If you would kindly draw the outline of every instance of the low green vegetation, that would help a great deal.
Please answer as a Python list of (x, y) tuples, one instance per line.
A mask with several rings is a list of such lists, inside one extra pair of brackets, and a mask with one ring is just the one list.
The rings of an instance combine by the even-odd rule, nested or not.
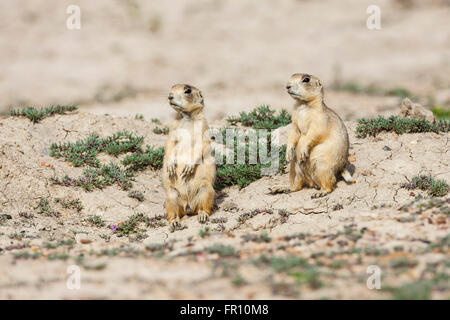
[[(217, 166), (215, 188), (219, 190), (225, 187), (236, 185), (241, 189), (262, 177), (261, 173), (264, 168), (271, 168), (273, 159), (267, 164), (262, 163), (261, 155), (258, 149), (253, 150), (257, 155), (256, 163), (250, 163), (249, 151), (250, 151), (249, 139), (245, 136), (245, 161), (238, 162), (238, 140), (237, 136), (244, 134), (246, 130), (233, 127), (223, 128), (221, 132), (223, 140), (217, 142), (226, 141), (226, 130), (235, 130), (234, 147), (234, 159), (233, 163), (227, 164), (224, 155), (222, 163)], [(268, 106), (261, 106), (248, 113), (241, 112), (239, 117), (231, 117), (226, 120), (232, 125), (242, 124), (240, 125), (254, 129), (267, 129), (267, 155), (270, 155), (273, 148), (271, 130), (290, 124), (291, 120), (289, 113), (284, 109), (278, 114)], [(278, 158), (279, 162), (278, 166), (273, 168), (272, 174), (284, 173), (286, 162), (286, 145), (276, 146), (278, 149)], [(256, 138), (258, 141), (263, 138), (260, 132), (256, 131)]]
[(39, 109), (32, 107), (27, 107), (20, 109), (16, 109), (9, 111), (9, 116), (16, 117), (24, 117), (28, 119), (33, 123), (37, 123), (46, 118), (52, 116), (56, 114), (64, 115), (68, 112), (72, 112), (78, 109), (75, 105), (71, 105), (65, 106), (58, 105), (56, 106), (51, 106), (44, 108)]
[(262, 242), (269, 243), (271, 240), (270, 236), (265, 232), (264, 233), (258, 234), (246, 234), (242, 236), (243, 241), (246, 242), (250, 242), (248, 241), (255, 242)]
[(436, 118), (441, 119), (449, 119), (450, 117), (450, 109), (444, 109), (437, 107), (435, 107), (431, 109)]
[(158, 215), (150, 218), (142, 213), (136, 213), (127, 220), (116, 225), (111, 225), (110, 227), (119, 237), (128, 236), (132, 234), (137, 235), (137, 240), (141, 240), (146, 237), (145, 233), (146, 229), (143, 229), (143, 225), (147, 228), (156, 228), (161, 227), (166, 225), (165, 218), (163, 215)]
[(50, 156), (58, 159), (62, 158), (63, 160), (72, 163), (75, 167), (84, 166), (100, 167), (100, 162), (97, 158), (99, 153), (104, 152), (113, 156), (117, 156), (122, 153), (142, 151), (141, 147), (144, 137), (137, 136), (127, 131), (121, 131), (105, 138), (100, 138), (97, 133), (92, 133), (85, 139), (78, 140), (74, 143), (53, 143), (50, 147)]
[(429, 196), (434, 197), (438, 197), (445, 196), (449, 192), (450, 188), (445, 180), (438, 180), (434, 179), (431, 175), (420, 175), (412, 178), (411, 182), (403, 184), (401, 187), (409, 190), (418, 189), (422, 190), (427, 191)]
[(133, 172), (142, 171), (148, 168), (155, 170), (161, 169), (163, 165), (164, 151), (164, 147), (154, 147), (147, 145), (145, 151), (138, 151), (134, 152), (130, 155), (127, 155), (121, 162), (123, 166), (127, 167), (127, 170)]
[(205, 227), (205, 228), (200, 230), (198, 236), (199, 234), (200, 239), (201, 238), (209, 237), (210, 235), (210, 229), (209, 227)]
[(97, 227), (100, 228), (105, 226), (105, 223), (101, 217), (102, 216), (95, 215), (91, 215), (85, 220), (88, 222), (92, 225)]
[(161, 135), (167, 135), (169, 133), (169, 129), (168, 127), (164, 127), (156, 126), (153, 130), (152, 129), (153, 133)]
[(356, 133), (359, 138), (364, 138), (368, 136), (375, 136), (382, 132), (394, 132), (398, 134), (413, 133), (433, 132), (437, 133), (442, 132), (450, 132), (450, 120), (440, 120), (432, 123), (425, 119), (412, 119), (396, 116), (391, 116), (387, 118), (380, 116), (372, 119), (363, 118), (358, 120), (358, 124), (356, 128)]
[(133, 198), (139, 201), (139, 202), (143, 202), (144, 200), (144, 196), (142, 192), (136, 191), (130, 191), (128, 194), (129, 197), (132, 198)]
[(77, 211), (78, 213), (82, 211), (83, 207), (82, 203), (81, 203), (80, 199), (66, 199), (56, 198), (54, 199), (55, 203), (60, 203), (63, 208), (66, 209), (73, 209)]
[(58, 217), (61, 215), (61, 211), (70, 210), (80, 213), (83, 209), (83, 205), (80, 199), (62, 198), (56, 198), (52, 201), (44, 197), (40, 197), (39, 201), (34, 207), (34, 208), (38, 214), (42, 214), (48, 216), (53, 216)]
[[(117, 185), (123, 190), (129, 190), (132, 186), (132, 182), (137, 172), (147, 168), (158, 169), (162, 167), (164, 153), (163, 148), (156, 148), (147, 145), (145, 150), (142, 149), (144, 137), (136, 135), (127, 131), (121, 131), (105, 138), (100, 138), (97, 133), (91, 133), (87, 138), (79, 140), (73, 143), (53, 143), (50, 148), (51, 150), (50, 155), (56, 158), (60, 158), (72, 164), (77, 167), (82, 166), (86, 166), (81, 176), (77, 178), (73, 178), (66, 175), (61, 178), (55, 177), (51, 178), (52, 183), (64, 186), (75, 186), (83, 188), (86, 191), (91, 191), (95, 189), (102, 189), (107, 186), (113, 185)], [(121, 154), (130, 153), (119, 163), (112, 161), (110, 163), (101, 165), (97, 157), (102, 152), (116, 157)]]
[(228, 245), (216, 244), (209, 247), (205, 248), (206, 251), (211, 254), (217, 254), (221, 257), (236, 257), (239, 255), (238, 254), (234, 248), (235, 247)]

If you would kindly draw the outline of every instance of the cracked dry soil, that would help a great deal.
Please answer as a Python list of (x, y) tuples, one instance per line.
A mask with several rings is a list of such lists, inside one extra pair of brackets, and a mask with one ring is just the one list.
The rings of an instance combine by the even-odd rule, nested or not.
[[(430, 201), (425, 191), (404, 189), (400, 186), (417, 174), (430, 174), (436, 178), (450, 181), (449, 133), (400, 134), (384, 133), (372, 138), (359, 139), (354, 136), (356, 122), (346, 122), (350, 136), (352, 163), (355, 167), (355, 185), (339, 181), (336, 190), (325, 198), (311, 199), (312, 189), (307, 189), (291, 194), (268, 195), (268, 186), (288, 182), (288, 174), (267, 176), (240, 190), (235, 186), (218, 192), (215, 211), (206, 225), (200, 225), (195, 216), (182, 219), (183, 229), (172, 232), (164, 218), (153, 224), (140, 224), (137, 232), (121, 236), (110, 227), (126, 220), (134, 214), (141, 213), (150, 218), (165, 214), (163, 205), (165, 197), (160, 178), (161, 172), (148, 169), (137, 174), (132, 188), (145, 196), (141, 203), (115, 185), (87, 193), (81, 188), (52, 185), (50, 177), (64, 175), (79, 176), (83, 170), (49, 155), (49, 148), (52, 142), (79, 140), (94, 131), (104, 136), (126, 129), (145, 137), (144, 144), (162, 146), (167, 137), (152, 133), (153, 123), (130, 118), (93, 115), (81, 112), (72, 115), (56, 116), (33, 125), (28, 119), (0, 118), (0, 200), (1, 204), (0, 237), (0, 299), (43, 298), (209, 299), (322, 298), (342, 299), (381, 298), (449, 298), (449, 195)], [(377, 265), (382, 273), (381, 290), (367, 289), (367, 267)], [(81, 271), (81, 289), (72, 291), (67, 288), (68, 268), (71, 264), (79, 266)], [(69, 200), (79, 199), (83, 209), (64, 208), (54, 198)], [(41, 198), (45, 198), (56, 214), (43, 214), (37, 208)], [(92, 215), (100, 216), (104, 224), (95, 225), (87, 220)], [(101, 154), (99, 158), (104, 164), (114, 157)], [(283, 140), (290, 126), (279, 129)]]

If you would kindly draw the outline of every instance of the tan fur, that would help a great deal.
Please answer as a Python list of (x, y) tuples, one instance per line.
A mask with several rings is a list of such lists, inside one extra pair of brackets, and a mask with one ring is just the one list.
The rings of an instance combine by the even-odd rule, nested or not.
[(177, 113), (176, 117), (170, 128), (168, 139), (165, 146), (165, 153), (163, 167), (163, 182), (166, 193), (166, 200), (165, 205), (169, 222), (175, 226), (180, 224), (180, 218), (187, 214), (197, 214), (200, 222), (206, 222), (211, 212), (214, 202), (215, 192), (213, 188), (216, 174), (216, 166), (211, 151), (207, 122), (202, 112), (204, 105), (202, 94), (198, 89), (191, 85), (173, 85), (169, 97), (169, 102)]
[[(353, 178), (345, 168), (348, 161), (349, 140), (347, 131), (343, 122), (335, 112), (326, 106), (323, 100), (323, 90), (320, 80), (312, 75), (304, 74), (294, 74), (290, 79), (286, 88), (295, 101), (294, 109), (292, 115), (292, 128), (288, 138), (286, 156), (290, 166), (290, 186), (289, 191), (294, 192), (302, 189), (304, 185), (317, 188), (320, 190), (313, 194), (313, 198), (321, 197), (333, 191), (338, 176), (343, 175), (346, 181)], [(276, 186), (272, 188), (272, 192), (287, 191), (284, 187)]]

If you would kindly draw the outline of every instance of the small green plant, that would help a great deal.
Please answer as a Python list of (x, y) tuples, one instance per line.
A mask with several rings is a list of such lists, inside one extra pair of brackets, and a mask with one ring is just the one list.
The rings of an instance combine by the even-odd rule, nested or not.
[(258, 262), (265, 264), (267, 264), (273, 269), (278, 272), (282, 271), (285, 272), (292, 270), (293, 268), (300, 267), (305, 268), (303, 267), (308, 267), (309, 265), (306, 260), (302, 258), (297, 256), (291, 255), (284, 257), (271, 257), (269, 258), (264, 255), (260, 257)]
[(128, 193), (128, 196), (131, 198), (133, 198), (139, 201), (139, 202), (143, 202), (144, 200), (144, 196), (142, 192), (137, 191), (133, 190)]
[[(142, 150), (143, 137), (135, 135), (127, 131), (120, 131), (111, 136), (101, 139), (98, 134), (92, 133), (85, 139), (80, 140), (74, 143), (52, 144), (50, 155), (56, 158), (62, 158), (76, 166), (88, 166), (84, 170), (82, 176), (76, 178), (72, 178), (66, 175), (61, 178), (55, 177), (50, 178), (53, 184), (68, 186), (77, 186), (82, 188), (86, 191), (91, 191), (96, 188), (101, 189), (109, 185), (117, 184), (121, 189), (126, 190), (130, 189), (136, 173), (149, 167), (153, 169), (158, 169), (162, 167), (164, 152), (164, 148), (154, 148), (148, 145), (145, 151)], [(124, 158), (121, 162), (122, 167), (118, 163), (112, 162), (101, 166), (97, 156), (101, 152), (105, 152), (111, 155), (116, 156), (123, 153), (132, 153)]]
[(39, 252), (31, 253), (27, 251), (21, 251), (19, 252), (15, 252), (14, 255), (14, 259), (26, 259), (24, 260), (31, 259), (37, 259), (41, 257), (43, 255)]
[[(272, 161), (266, 164), (262, 163), (261, 155), (258, 149), (259, 146), (251, 146), (256, 154), (256, 163), (250, 163), (250, 143), (247, 143), (248, 137), (244, 136), (245, 142), (244, 151), (245, 157), (245, 161), (238, 161), (239, 148), (238, 147), (238, 136), (245, 134), (244, 130), (235, 128), (223, 128), (220, 133), (223, 139), (217, 142), (225, 141), (227, 130), (234, 130), (235, 135), (233, 143), (234, 160), (233, 163), (227, 163), (223, 154), (222, 164), (218, 164), (217, 169), (215, 187), (218, 190), (228, 186), (238, 185), (240, 189), (261, 178), (261, 173), (262, 169), (271, 167)], [(272, 141), (271, 130), (287, 125), (291, 122), (291, 118), (288, 112), (284, 109), (276, 116), (276, 111), (267, 106), (261, 106), (248, 113), (241, 112), (239, 117), (231, 117), (226, 120), (233, 126), (239, 123), (245, 127), (250, 127), (254, 129), (267, 129), (268, 131), (266, 138), (267, 144), (267, 153), (271, 155), (272, 147)], [(278, 167), (273, 168), (274, 174), (278, 172), (284, 172), (285, 166), (285, 159), (286, 145), (276, 146), (278, 152), (278, 158), (279, 162)], [(256, 139), (261, 140), (261, 132), (256, 131)]]
[(216, 244), (206, 248), (206, 251), (211, 254), (217, 254), (222, 257), (233, 257), (238, 256), (238, 254), (234, 248), (235, 247), (228, 245)]
[(1, 225), (9, 219), (12, 219), (11, 215), (5, 214), (0, 214), (0, 225)]
[(85, 169), (81, 177), (77, 178), (72, 178), (66, 175), (62, 178), (52, 177), (51, 180), (53, 184), (65, 186), (77, 186), (82, 188), (86, 191), (91, 191), (96, 188), (103, 189), (104, 187), (116, 184), (123, 190), (127, 190), (131, 188), (134, 175), (133, 172), (122, 170), (118, 164), (113, 162), (108, 163), (99, 168), (89, 167)]
[(394, 299), (399, 300), (426, 300), (430, 299), (431, 291), (432, 287), (429, 283), (422, 281), (415, 281), (417, 282), (407, 283), (402, 285), (398, 287), (390, 288), (386, 288), (386, 290), (391, 291)]
[(324, 284), (322, 280), (320, 280), (320, 274), (317, 270), (313, 268), (309, 268), (308, 270), (302, 271), (290, 272), (289, 275), (295, 278), (298, 284), (307, 284), (313, 289), (318, 289), (324, 286)]
[(411, 182), (401, 185), (401, 187), (409, 190), (418, 189), (428, 191), (428, 194), (432, 197), (438, 197), (445, 196), (450, 190), (450, 188), (446, 181), (442, 180), (438, 180), (434, 179), (431, 175), (420, 175), (412, 178)]
[(72, 163), (75, 167), (86, 166), (99, 167), (101, 162), (96, 158), (99, 153), (104, 152), (114, 156), (124, 153), (141, 151), (141, 147), (144, 137), (134, 135), (134, 134), (127, 131), (120, 131), (108, 137), (101, 139), (97, 133), (92, 133), (85, 139), (78, 140), (74, 143), (53, 143), (50, 147), (50, 156), (57, 158), (61, 158), (68, 162)]
[(427, 120), (423, 118), (419, 119), (412, 119), (395, 116), (391, 116), (387, 118), (380, 116), (373, 119), (367, 119), (363, 118), (358, 120), (358, 124), (356, 128), (356, 133), (359, 138), (364, 138), (368, 136), (375, 136), (383, 131), (390, 132), (394, 132), (398, 134), (412, 133), (433, 132), (437, 133), (442, 132), (446, 133), (450, 131), (450, 120), (441, 120), (431, 123)]
[(84, 207), (83, 206), (83, 205), (79, 198), (75, 199), (69, 199), (69, 200), (58, 198), (56, 198), (54, 199), (56, 203), (60, 203), (63, 208), (66, 209), (73, 209), (77, 211), (78, 213), (81, 212)]
[(130, 155), (128, 155), (122, 160), (122, 164), (126, 167), (128, 171), (140, 171), (144, 170), (149, 167), (154, 170), (162, 169), (164, 154), (164, 148), (160, 147), (156, 148), (151, 146), (147, 146), (145, 151), (141, 152), (137, 151)]
[(270, 236), (265, 232), (261, 234), (247, 234), (242, 236), (243, 241), (247, 242), (249, 241), (261, 243), (262, 242), (269, 243), (271, 240)]
[(139, 229), (139, 225), (142, 223), (147, 223), (149, 222), (149, 218), (143, 214), (141, 213), (136, 213), (127, 220), (124, 222), (111, 226), (113, 230), (119, 237), (128, 236), (132, 234), (136, 234), (138, 235), (138, 239), (136, 240), (140, 240), (139, 237), (142, 238), (142, 234), (140, 237), (141, 232), (145, 232), (145, 230), (143, 229)]
[[(237, 146), (235, 143), (234, 156), (235, 154), (235, 159), (233, 163), (227, 163), (225, 161), (217, 166), (215, 189), (220, 190), (224, 188), (224, 187), (236, 185), (241, 189), (247, 186), (254, 181), (258, 180), (262, 177), (261, 173), (263, 168), (269, 168), (273, 164), (262, 164), (259, 155), (255, 164), (249, 163), (249, 147), (247, 143), (245, 151), (246, 154), (245, 163), (239, 163), (237, 157), (238, 157)], [(274, 167), (274, 174), (278, 172), (284, 172), (286, 164), (286, 145), (282, 145), (279, 149), (279, 161), (278, 168)], [(268, 139), (268, 144), (270, 144), (270, 139)]]
[(40, 197), (39, 201), (35, 208), (36, 209), (38, 214), (43, 214), (47, 216), (59, 216), (59, 213), (57, 212), (52, 208), (48, 199), (43, 197)]
[(449, 119), (450, 117), (450, 109), (444, 109), (437, 107), (435, 107), (431, 109), (436, 118), (441, 119)]
[(209, 237), (210, 235), (210, 229), (209, 227), (205, 227), (205, 228), (200, 230), (199, 232), (199, 236), (202, 238)]
[(161, 124), (161, 121), (160, 120), (156, 118), (152, 118), (151, 121), (153, 123), (157, 124)]
[(155, 216), (150, 218), (146, 217), (145, 220), (146, 227), (151, 228), (156, 228), (161, 227), (166, 225), (166, 219), (165, 215), (157, 215)]
[(135, 120), (144, 120), (144, 115), (143, 114), (139, 114), (139, 113), (135, 115)]
[(152, 129), (153, 133), (161, 135), (167, 135), (169, 132), (169, 128), (167, 127), (162, 127), (156, 126), (153, 130)]
[(63, 115), (69, 112), (75, 111), (79, 108), (73, 105), (65, 106), (58, 105), (56, 106), (52, 106), (40, 109), (37, 109), (33, 107), (26, 107), (21, 109), (13, 110), (9, 111), (9, 115), (13, 117), (25, 117), (29, 119), (32, 123), (37, 123), (46, 118), (58, 114)]
[(262, 105), (248, 113), (244, 112), (240, 112), (239, 117), (228, 117), (227, 122), (232, 125), (235, 125), (239, 123), (246, 127), (251, 127), (255, 129), (275, 129), (280, 127), (285, 126), (291, 123), (291, 117), (288, 112), (284, 109), (281, 110), (277, 116), (276, 111), (271, 109), (266, 105)]
[(88, 222), (92, 224), (92, 225), (100, 228), (105, 226), (105, 223), (101, 217), (97, 215), (91, 215), (85, 220)]
[(74, 240), (70, 239), (66, 239), (68, 240), (60, 240), (56, 242), (46, 242), (43, 244), (44, 248), (49, 249), (53, 249), (57, 248), (61, 246), (65, 246), (69, 248), (73, 248), (74, 242)]
[(232, 285), (236, 287), (240, 287), (246, 284), (247, 283), (243, 277), (239, 274), (235, 274), (234, 278), (231, 281)]
[(53, 253), (47, 256), (48, 260), (52, 261), (55, 260), (67, 260), (70, 256), (66, 253)]

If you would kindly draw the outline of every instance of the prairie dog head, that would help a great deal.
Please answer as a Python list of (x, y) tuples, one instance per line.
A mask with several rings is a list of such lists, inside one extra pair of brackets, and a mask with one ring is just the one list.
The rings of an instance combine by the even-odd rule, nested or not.
[(308, 102), (322, 96), (323, 90), (322, 85), (319, 79), (313, 75), (296, 73), (292, 75), (287, 84), (286, 88), (291, 97), (297, 100), (304, 101)]
[(181, 113), (191, 113), (198, 110), (202, 110), (204, 106), (204, 102), (202, 94), (200, 90), (190, 85), (186, 84), (177, 84), (172, 87), (168, 97), (169, 103), (176, 112)]

